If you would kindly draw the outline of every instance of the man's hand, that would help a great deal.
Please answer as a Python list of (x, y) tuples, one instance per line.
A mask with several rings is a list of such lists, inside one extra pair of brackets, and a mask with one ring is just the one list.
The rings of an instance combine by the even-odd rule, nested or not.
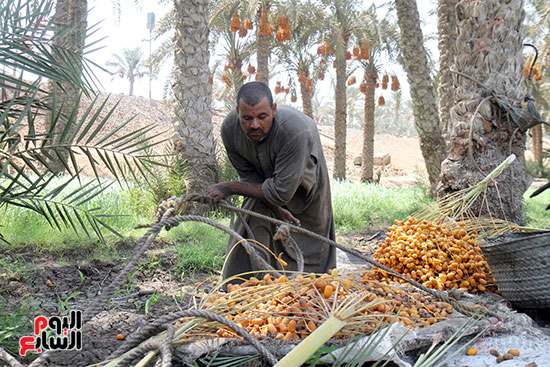
[(231, 182), (224, 182), (212, 185), (208, 189), (205, 195), (210, 203), (214, 203), (224, 199), (229, 196), (230, 196), (234, 193), (231, 187)]
[(299, 226), (300, 225), (300, 221), (291, 214), (291, 212), (281, 207), (279, 207), (275, 206), (271, 208), (277, 218), (278, 219), (286, 222), (291, 224)]

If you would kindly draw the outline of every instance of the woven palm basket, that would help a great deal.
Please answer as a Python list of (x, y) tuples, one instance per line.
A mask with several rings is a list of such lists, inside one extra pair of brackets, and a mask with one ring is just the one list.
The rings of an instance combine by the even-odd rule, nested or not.
[(499, 290), (504, 298), (511, 302), (514, 306), (527, 309), (538, 308), (550, 308), (550, 231), (539, 232), (508, 233), (488, 240), (480, 246), (492, 271)]

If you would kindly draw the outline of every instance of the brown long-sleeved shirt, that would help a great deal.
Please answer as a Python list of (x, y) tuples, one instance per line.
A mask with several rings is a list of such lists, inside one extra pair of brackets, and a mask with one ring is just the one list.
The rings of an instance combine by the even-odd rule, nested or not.
[[(229, 158), (239, 175), (241, 180), (249, 183), (262, 184), (262, 193), (268, 203), (286, 208), (300, 221), (303, 227), (331, 239), (335, 239), (328, 171), (316, 125), (311, 119), (302, 113), (288, 106), (278, 106), (276, 115), (267, 138), (258, 143), (250, 140), (242, 129), (236, 111), (232, 111), (222, 123), (221, 136)], [(335, 249), (329, 245), (305, 235), (293, 233), (293, 237), (303, 251), (306, 272), (325, 272), (336, 266)], [(268, 246), (277, 254), (283, 251), (283, 259), (288, 262), (291, 270), (296, 257), (286, 252), (284, 246), (272, 240), (275, 228), (264, 221), (248, 218), (248, 222), (257, 240)], [(234, 250), (228, 259), (224, 273), (226, 277), (249, 270), (256, 270), (247, 255)], [(256, 200), (248, 198), (243, 206), (268, 214), (270, 210)], [(244, 235), (242, 224), (235, 229)], [(228, 252), (233, 245), (234, 241), (229, 241)]]

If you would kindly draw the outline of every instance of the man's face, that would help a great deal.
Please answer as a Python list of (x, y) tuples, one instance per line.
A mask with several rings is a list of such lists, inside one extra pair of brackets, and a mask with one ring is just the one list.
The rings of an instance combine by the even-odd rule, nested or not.
[(271, 108), (270, 104), (266, 96), (259, 103), (254, 106), (247, 105), (241, 98), (237, 107), (237, 111), (242, 128), (249, 138), (255, 142), (260, 142), (266, 138), (271, 128), (274, 119), (276, 115), (276, 106), (275, 102)]

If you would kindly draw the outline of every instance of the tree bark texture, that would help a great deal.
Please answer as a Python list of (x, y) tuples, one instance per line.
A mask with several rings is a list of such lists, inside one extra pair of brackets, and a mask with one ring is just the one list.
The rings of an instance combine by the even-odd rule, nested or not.
[[(56, 11), (54, 17), (55, 32), (53, 40), (54, 47), (59, 50), (65, 50), (67, 53), (76, 56), (71, 58), (71, 65), (66, 64), (67, 59), (59, 57), (54, 52), (54, 57), (57, 61), (60, 67), (66, 67), (74, 70), (75, 75), (78, 79), (82, 73), (82, 63), (81, 59), (85, 45), (87, 25), (87, 0), (58, 0), (56, 4)], [(52, 112), (48, 113), (48, 121), (53, 124), (52, 113), (60, 118), (56, 122), (54, 133), (55, 134), (53, 143), (57, 145), (65, 143), (61, 138), (62, 133), (74, 108), (81, 91), (77, 86), (67, 83), (49, 82), (50, 90), (56, 95), (56, 104), (53, 108)], [(60, 156), (54, 156), (54, 159), (50, 162), (50, 166), (54, 172), (61, 173), (65, 171), (65, 166), (68, 161), (68, 153), (61, 152)], [(76, 129), (75, 123), (69, 131), (68, 137)]]
[(337, 49), (336, 64), (336, 75), (335, 98), (335, 120), (334, 124), (335, 134), (335, 144), (334, 167), (333, 175), (335, 179), (345, 180), (346, 176), (346, 139), (347, 129), (346, 124), (347, 114), (346, 107), (347, 101), (346, 92), (347, 75), (345, 53), (347, 47), (347, 43), (343, 49), (343, 55), (338, 55), (338, 51)]
[(175, 99), (174, 108), (174, 121), (176, 146), (182, 158), (187, 161), (188, 175), (188, 193), (202, 193), (211, 184), (217, 182), (217, 165), (213, 132), (211, 105), (211, 86), (209, 82), (210, 72), (209, 67), (208, 30), (208, 0), (175, 0), (174, 5), (176, 17), (175, 29), (174, 70), (173, 94)]
[(437, 107), (433, 85), (428, 64), (427, 56), (424, 46), (416, 0), (395, 0), (395, 5), (398, 17), (398, 23), (401, 33), (401, 46), (403, 53), (404, 66), (410, 87), (416, 129), (419, 135), (421, 151), (426, 165), (430, 185), (435, 188), (439, 179), (441, 163), (445, 157), (445, 144), (441, 134)]
[(269, 57), (270, 53), (269, 40), (268, 36), (264, 35), (257, 35), (257, 40), (256, 44), (257, 50), (257, 64), (258, 68), (257, 71), (256, 80), (268, 84), (269, 82)]
[(530, 182), (525, 171), (523, 156), (525, 148), (525, 134), (515, 131), (516, 127), (507, 111), (496, 103), (496, 96), (509, 107), (519, 108), (524, 96), (524, 80), (522, 75), (523, 61), (522, 53), (524, 36), (523, 26), (524, 14), (522, 0), (461, 0), (457, 6), (457, 30), (456, 53), (454, 65), (457, 71), (467, 76), (455, 74), (454, 79), (456, 104), (451, 110), (452, 130), (448, 156), (442, 165), (441, 181), (437, 192), (442, 195), (470, 187), (482, 179), (511, 153), (516, 154), (517, 160), (489, 185), (484, 196), (484, 203), (480, 200), (471, 208), (475, 216), (490, 216), (523, 224), (523, 194)]
[[(256, 80), (264, 83), (268, 85), (269, 81), (269, 69), (270, 43), (269, 36), (262, 34), (263, 35), (258, 34), (260, 26), (256, 26), (256, 47), (257, 67)], [(269, 11), (269, 3), (263, 1), (258, 11), (257, 20), (258, 25), (261, 18), (262, 12)]]
[(376, 73), (365, 73), (366, 84), (366, 88), (364, 108), (363, 144), (362, 151), (362, 158), (360, 178), (361, 182), (373, 182), (373, 171), (374, 141), (375, 102), (375, 91), (377, 75)]
[(445, 142), (448, 142), (450, 121), (450, 110), (454, 104), (454, 100), (453, 77), (450, 68), (454, 61), (456, 36), (456, 15), (455, 8), (458, 0), (438, 0), (437, 14), (438, 16), (438, 46), (440, 55), (439, 60), (440, 67), (439, 70), (439, 83), (438, 87), (439, 105), (439, 115), (441, 131)]
[(307, 68), (303, 68), (301, 72), (302, 72), (304, 76), (300, 82), (300, 90), (303, 108), (303, 113), (308, 116), (314, 119), (313, 115), (312, 98), (312, 88), (306, 85), (306, 81), (309, 77), (309, 71)]
[(532, 128), (531, 127), (532, 143), (532, 150), (534, 157), (535, 162), (540, 166), (542, 166), (543, 161), (542, 156), (542, 146), (543, 146), (542, 142), (543, 132), (542, 125), (538, 125)]

